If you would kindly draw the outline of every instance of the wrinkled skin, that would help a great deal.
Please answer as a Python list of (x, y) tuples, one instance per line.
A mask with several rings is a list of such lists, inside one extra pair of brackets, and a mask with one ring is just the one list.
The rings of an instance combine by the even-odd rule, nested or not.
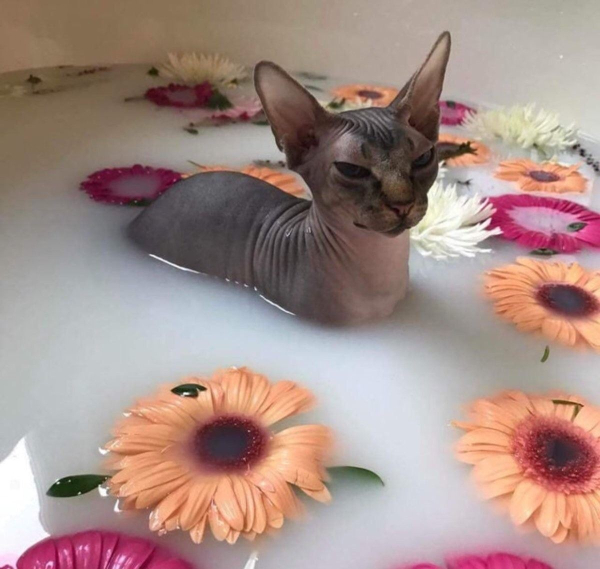
[(327, 323), (348, 324), (387, 317), (405, 295), (408, 282), (409, 228), (420, 222), (427, 209), (427, 192), (436, 177), (438, 161), (435, 148), (439, 122), (438, 103), (450, 46), (449, 35), (442, 35), (424, 64), (388, 108), (372, 108), (332, 115), (323, 110), (311, 95), (273, 63), (258, 64), (254, 79), (278, 145), (285, 153), (289, 167), (302, 176), (313, 193), (313, 201), (293, 197), (266, 183), (243, 174), (227, 172), (201, 173), (178, 183), (132, 222), (128, 235), (148, 253), (179, 266), (253, 287), (264, 297), (292, 314)]

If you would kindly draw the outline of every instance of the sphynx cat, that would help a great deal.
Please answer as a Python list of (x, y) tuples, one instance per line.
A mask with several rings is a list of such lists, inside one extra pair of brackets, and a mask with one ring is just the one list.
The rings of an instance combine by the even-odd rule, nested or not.
[(178, 266), (252, 287), (269, 301), (298, 316), (330, 324), (352, 324), (389, 316), (406, 293), (408, 280), (409, 229), (420, 221), (427, 210), (427, 193), (437, 176), (438, 162), (436, 147), (439, 125), (439, 102), (451, 44), (450, 33), (442, 33), (422, 65), (388, 107), (374, 107), (334, 114), (329, 113), (304, 88), (273, 62), (260, 62), (255, 69), (255, 85), (279, 149), (285, 153), (288, 166), (305, 180), (314, 197), (310, 201), (292, 196), (267, 183), (241, 173), (223, 172), (200, 173), (177, 183), (135, 219), (129, 227), (129, 235), (147, 253)]

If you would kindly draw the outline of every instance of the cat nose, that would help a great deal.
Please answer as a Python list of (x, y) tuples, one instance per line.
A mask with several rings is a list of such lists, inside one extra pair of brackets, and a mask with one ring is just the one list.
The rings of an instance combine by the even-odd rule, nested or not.
[(389, 205), (390, 209), (395, 212), (398, 217), (403, 217), (408, 215), (412, 209), (414, 205), (414, 201), (410, 201), (408, 202), (397, 202)]

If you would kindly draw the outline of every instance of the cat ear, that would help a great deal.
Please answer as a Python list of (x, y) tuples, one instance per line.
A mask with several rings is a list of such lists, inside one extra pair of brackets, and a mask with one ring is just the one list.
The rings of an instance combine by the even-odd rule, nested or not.
[(451, 47), (451, 37), (449, 32), (444, 32), (437, 40), (422, 66), (413, 76), (396, 97), (389, 106), (397, 111), (402, 118), (407, 118), (410, 125), (433, 142), (437, 141), (439, 126), (439, 99), (441, 95), (445, 74)]
[(254, 80), (256, 89), (276, 140), (279, 149), (285, 152), (290, 167), (297, 165), (306, 151), (317, 142), (316, 135), (316, 127), (318, 123), (326, 118), (328, 114), (312, 95), (280, 67), (271, 62), (262, 61), (255, 67)]

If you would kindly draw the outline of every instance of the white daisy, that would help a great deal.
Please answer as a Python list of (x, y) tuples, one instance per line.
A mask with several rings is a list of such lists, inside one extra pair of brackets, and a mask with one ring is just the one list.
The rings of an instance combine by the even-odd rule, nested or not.
[(526, 149), (535, 148), (545, 153), (550, 153), (567, 149), (577, 142), (577, 130), (573, 124), (567, 127), (561, 126), (558, 114), (540, 108), (536, 109), (535, 103), (525, 106), (517, 106), (488, 110), (482, 110), (476, 113), (470, 113), (463, 122), (463, 126), (477, 135), (485, 139), (499, 139), (506, 143)]
[(157, 65), (160, 76), (176, 80), (188, 84), (196, 84), (207, 81), (214, 85), (228, 87), (233, 86), (248, 77), (248, 71), (243, 65), (233, 62), (220, 54), (197, 54), (192, 52), (182, 54), (168, 53), (168, 62)]
[(479, 195), (467, 196), (459, 196), (455, 185), (444, 186), (437, 180), (428, 192), (429, 204), (426, 214), (419, 224), (410, 230), (411, 241), (415, 248), (424, 256), (440, 260), (462, 256), (473, 257), (478, 253), (488, 253), (491, 249), (481, 249), (478, 244), (491, 236), (501, 233), (498, 228), (491, 230), (487, 229), (491, 221), (490, 217), (495, 210), (487, 199), (482, 199)]

